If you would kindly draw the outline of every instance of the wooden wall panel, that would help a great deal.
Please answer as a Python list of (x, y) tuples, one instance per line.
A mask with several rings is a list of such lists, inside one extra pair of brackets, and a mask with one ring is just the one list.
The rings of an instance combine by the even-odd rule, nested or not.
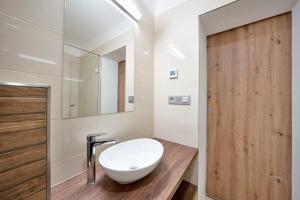
[(44, 198), (46, 194), (46, 190), (44, 190), (46, 189), (42, 190), (26, 198), (25, 200), (43, 200), (46, 198)]
[(9, 189), (2, 192), (0, 192), (0, 196), (1, 200), (9, 200), (24, 199), (46, 188), (46, 176), (39, 176), (14, 187), (12, 187)]
[(126, 61), (121, 61), (123, 62), (119, 62), (118, 69), (118, 112), (125, 112), (125, 105), (127, 100), (126, 97), (126, 87), (125, 89), (126, 83)]
[(214, 35), (208, 37), (208, 130), (207, 175), (207, 194), (222, 200), (291, 200), (291, 194), (291, 14), (288, 13)]
[(46, 160), (42, 160), (36, 162), (21, 166), (12, 170), (7, 171), (0, 174), (0, 191), (6, 190), (12, 187), (34, 178), (40, 176), (45, 175), (46, 173)]
[(0, 200), (31, 199), (42, 200), (46, 200), (47, 178), (47, 93), (47, 88), (42, 88), (0, 85)]
[(2, 152), (13, 151), (13, 150), (22, 148), (34, 145), (37, 145), (46, 142), (46, 128), (39, 128), (37, 129), (29, 130), (16, 132), (0, 133), (0, 153)]
[(0, 85), (0, 97), (37, 97), (35, 98), (41, 97), (46, 98), (47, 96), (47, 88), (37, 87), (18, 87), (14, 86)]
[(32, 146), (5, 153), (0, 154), (0, 173), (8, 170), (13, 169), (26, 164), (41, 160), (46, 158), (46, 145), (44, 142), (44, 144)]
[(16, 98), (4, 97), (0, 97), (0, 105), (1, 109), (0, 112), (0, 116), (3, 115), (14, 115), (30, 113), (45, 113), (47, 108), (47, 103), (45, 98), (22, 98), (18, 97)]

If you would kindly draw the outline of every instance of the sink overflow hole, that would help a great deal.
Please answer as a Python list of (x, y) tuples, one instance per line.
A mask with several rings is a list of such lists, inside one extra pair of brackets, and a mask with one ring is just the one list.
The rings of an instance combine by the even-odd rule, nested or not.
[(129, 169), (134, 170), (139, 168), (135, 166), (131, 166)]

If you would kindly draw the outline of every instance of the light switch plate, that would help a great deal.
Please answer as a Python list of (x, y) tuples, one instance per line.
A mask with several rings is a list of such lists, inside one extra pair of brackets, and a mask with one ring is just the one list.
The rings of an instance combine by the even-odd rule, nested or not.
[(171, 105), (190, 105), (191, 103), (191, 96), (169, 96), (168, 99), (168, 103)]
[(135, 99), (134, 101), (134, 96), (128, 96), (128, 103), (134, 103)]

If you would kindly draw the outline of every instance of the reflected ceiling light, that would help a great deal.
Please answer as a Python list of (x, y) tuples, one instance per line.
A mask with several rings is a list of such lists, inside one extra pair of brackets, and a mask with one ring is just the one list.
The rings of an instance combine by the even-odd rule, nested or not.
[(185, 55), (179, 50), (174, 46), (176, 45), (170, 44), (169, 43), (168, 52), (178, 59), (182, 60), (185, 59)]
[(141, 13), (132, 1), (133, 0), (107, 0), (107, 1), (123, 14), (132, 21), (136, 23), (137, 22), (141, 19), (142, 15)]
[(83, 80), (77, 79), (66, 77), (65, 76), (64, 80), (76, 82), (83, 82)]
[(56, 65), (56, 62), (55, 62), (48, 60), (36, 57), (30, 56), (31, 55), (22, 54), (18, 54), (19, 57), (26, 59), (35, 61), (44, 63), (54, 65)]

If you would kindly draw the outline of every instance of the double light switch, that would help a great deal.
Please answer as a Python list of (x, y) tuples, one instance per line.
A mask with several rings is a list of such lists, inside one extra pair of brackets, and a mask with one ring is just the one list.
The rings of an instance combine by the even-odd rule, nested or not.
[(191, 103), (191, 96), (169, 96), (168, 99), (168, 103), (171, 105), (190, 105)]

